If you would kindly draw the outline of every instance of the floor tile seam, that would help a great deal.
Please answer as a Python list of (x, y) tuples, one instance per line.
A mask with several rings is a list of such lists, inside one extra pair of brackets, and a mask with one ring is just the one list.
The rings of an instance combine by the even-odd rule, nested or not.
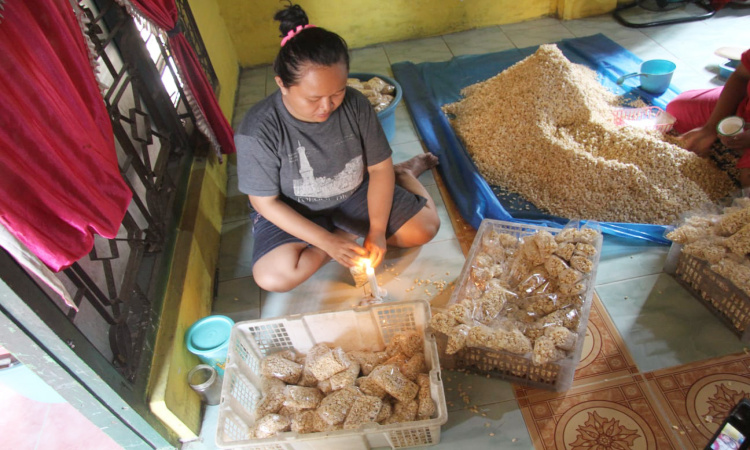
[[(575, 30), (571, 28), (573, 24), (564, 22), (561, 24), (572, 34), (577, 37), (592, 36), (596, 34), (601, 34), (605, 35), (608, 39), (615, 40), (607, 34), (609, 33), (614, 34), (610, 27), (606, 26), (592, 28), (585, 31), (586, 34), (579, 35)], [(636, 33), (639, 33), (645, 37), (649, 37), (639, 29), (635, 28), (628, 28), (623, 26), (623, 27)], [(570, 27), (566, 25), (572, 25)]]
[[(239, 281), (248, 279), (247, 280), (251, 283), (255, 283), (254, 281), (254, 277), (251, 275), (247, 275), (232, 277), (232, 274), (228, 274), (231, 278), (223, 278), (221, 275), (221, 271), (219, 272), (220, 274), (218, 278), (217, 277), (218, 284), (222, 284), (223, 283)], [(219, 296), (215, 297), (213, 298), (215, 299)]]
[(246, 279), (251, 280), (254, 278), (252, 275), (243, 275), (245, 276), (241, 276), (227, 279), (223, 280), (220, 280), (220, 283), (223, 282), (231, 281), (244, 280)]
[(494, 406), (495, 405), (506, 404), (510, 402), (515, 403), (519, 410), (521, 407), (514, 395), (514, 396), (510, 398), (504, 400), (492, 401), (486, 403), (480, 402), (472, 402), (468, 405), (464, 405), (463, 407), (458, 408), (454, 408), (453, 411), (460, 411), (467, 410), (471, 411), (472, 408), (478, 408)]
[[(451, 241), (455, 241), (458, 242), (458, 238), (454, 235), (455, 236), (446, 236), (448, 237), (438, 239), (434, 238), (430, 241), (422, 245), (421, 247), (434, 244), (447, 242)], [(405, 250), (409, 250), (407, 249), (402, 249)], [(460, 253), (460, 251), (457, 252)]]
[[(663, 271), (649, 273), (622, 279), (614, 280), (603, 283), (595, 283), (594, 289), (601, 287), (607, 287), (611, 285), (620, 283), (628, 281), (632, 281), (640, 279), (650, 277), (657, 276), (663, 273)], [(601, 294), (600, 297), (601, 299)]]
[[(600, 379), (584, 382), (576, 381), (574, 377), (572, 386), (568, 390), (557, 392), (562, 398), (572, 391), (575, 391), (575, 395), (581, 394), (581, 391), (590, 391), (598, 385), (606, 386), (614, 382), (623, 381), (630, 379), (635, 381), (635, 377), (644, 374), (640, 371), (633, 373), (625, 373)], [(533, 392), (521, 399), (531, 402), (535, 399), (541, 397), (547, 397), (556, 391), (539, 389), (537, 392)], [(516, 391), (514, 389), (514, 397), (517, 402), (521, 400), (518, 396)]]
[[(498, 25), (503, 32), (507, 35), (509, 31), (525, 32), (534, 31), (547, 28), (553, 28), (559, 25), (564, 25), (564, 21), (557, 19), (553, 22), (534, 25), (530, 23), (543, 18), (541, 18), (531, 20), (518, 23), (502, 24)], [(521, 26), (519, 25), (526, 22), (529, 26)]]
[[(656, 409), (660, 416), (664, 418), (666, 427), (667, 426), (672, 437), (669, 442), (678, 443), (688, 440), (687, 436), (681, 436), (678, 431), (683, 430), (678, 418), (678, 423), (669, 424), (668, 420), (676, 413), (667, 408), (658, 391), (655, 392), (656, 387), (652, 387), (646, 378), (646, 374), (653, 374), (657, 371), (648, 371), (642, 373), (643, 384), (645, 385), (644, 395), (648, 398), (651, 405)], [(668, 414), (671, 412), (674, 414)]]
[(387, 61), (388, 67), (392, 68), (393, 63), (392, 60), (391, 56), (388, 53), (387, 46), (383, 43), (384, 44), (379, 44), (379, 45), (382, 49), (385, 55)]
[(453, 58), (457, 56), (454, 52), (453, 50), (445, 39), (445, 35), (440, 35), (441, 40), (448, 50), (451, 56), (451, 58)]
[(248, 217), (244, 218), (228, 219), (224, 219), (222, 222), (222, 233), (223, 231), (223, 225), (228, 224), (235, 224), (239, 222), (251, 222), (251, 218), (250, 220), (249, 215), (248, 213)]

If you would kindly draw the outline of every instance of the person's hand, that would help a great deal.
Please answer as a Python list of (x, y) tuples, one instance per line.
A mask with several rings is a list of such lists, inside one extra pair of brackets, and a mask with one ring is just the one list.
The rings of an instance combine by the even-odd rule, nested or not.
[(321, 247), (329, 256), (340, 264), (345, 267), (350, 268), (360, 263), (361, 258), (367, 257), (367, 250), (359, 245), (354, 241), (345, 237), (335, 233), (331, 233), (329, 238), (326, 242), (324, 246)]
[(387, 247), (385, 235), (382, 233), (371, 233), (367, 235), (363, 245), (369, 253), (369, 257), (371, 265), (374, 268), (378, 266), (383, 260)]
[(726, 147), (730, 149), (739, 150), (743, 149), (750, 148), (750, 131), (746, 131), (730, 137), (728, 136), (720, 136), (719, 138)]
[(700, 127), (689, 131), (679, 137), (679, 140), (682, 147), (702, 157), (709, 156), (711, 148), (717, 137), (716, 131), (710, 128)]

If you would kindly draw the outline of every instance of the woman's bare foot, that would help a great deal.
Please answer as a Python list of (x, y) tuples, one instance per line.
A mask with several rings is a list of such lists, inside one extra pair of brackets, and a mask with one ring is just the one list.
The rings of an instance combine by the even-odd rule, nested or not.
[(403, 162), (394, 165), (394, 170), (396, 175), (407, 174), (417, 178), (424, 172), (436, 166), (439, 162), (438, 157), (431, 153), (423, 153)]

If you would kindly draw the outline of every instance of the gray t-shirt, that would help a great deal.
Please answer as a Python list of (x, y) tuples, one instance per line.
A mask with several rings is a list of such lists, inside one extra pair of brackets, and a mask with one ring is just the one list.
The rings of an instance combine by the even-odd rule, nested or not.
[(325, 122), (311, 123), (301, 121), (293, 117), (283, 104), (280, 90), (252, 107), (245, 116), (235, 135), (237, 154), (237, 168), (240, 191), (253, 196), (272, 196), (279, 195), (301, 212), (325, 210), (336, 206), (349, 197), (366, 179), (368, 167), (379, 163), (391, 156), (391, 149), (373, 108), (365, 97), (355, 89), (347, 88), (344, 100)]

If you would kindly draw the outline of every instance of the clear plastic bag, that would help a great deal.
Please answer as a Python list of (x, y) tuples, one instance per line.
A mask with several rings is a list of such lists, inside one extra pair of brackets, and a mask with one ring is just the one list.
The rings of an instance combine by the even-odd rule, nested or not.
[(401, 401), (406, 401), (414, 399), (418, 391), (418, 386), (403, 375), (397, 366), (393, 365), (380, 365), (369, 376), (384, 389), (388, 394)]
[[(292, 360), (285, 358), (282, 354), (276, 353), (268, 356), (261, 361), (261, 372), (263, 376), (277, 378), (287, 383), (293, 384), (297, 383), (303, 370), (303, 366)], [(290, 355), (293, 357), (296, 355)]]
[(363, 395), (356, 398), (344, 422), (343, 427), (345, 429), (354, 429), (360, 427), (362, 424), (367, 423), (375, 422), (377, 418), (383, 403), (381, 398), (373, 396)]
[(317, 411), (318, 416), (329, 425), (335, 425), (343, 423), (350, 409), (357, 397), (363, 395), (354, 387), (348, 387), (343, 389), (335, 391), (326, 397), (321, 401)]
[(259, 439), (261, 439), (273, 436), (281, 432), (289, 430), (291, 425), (291, 422), (289, 418), (278, 414), (269, 414), (256, 421), (254, 429), (254, 436)]
[(331, 349), (325, 344), (318, 344), (311, 348), (307, 355), (306, 361), (306, 365), (315, 378), (320, 381), (325, 380), (338, 373), (346, 369), (351, 362), (348, 359), (342, 349), (338, 347)]
[(431, 418), (437, 410), (436, 405), (431, 396), (431, 385), (429, 375), (424, 373), (418, 375), (417, 383), (419, 386), (419, 391), (417, 397), (418, 408), (417, 413), (417, 420), (425, 420)]
[(287, 385), (284, 389), (284, 398), (283, 406), (298, 409), (315, 409), (323, 398), (323, 394), (319, 389), (312, 387), (307, 387), (291, 385)]

